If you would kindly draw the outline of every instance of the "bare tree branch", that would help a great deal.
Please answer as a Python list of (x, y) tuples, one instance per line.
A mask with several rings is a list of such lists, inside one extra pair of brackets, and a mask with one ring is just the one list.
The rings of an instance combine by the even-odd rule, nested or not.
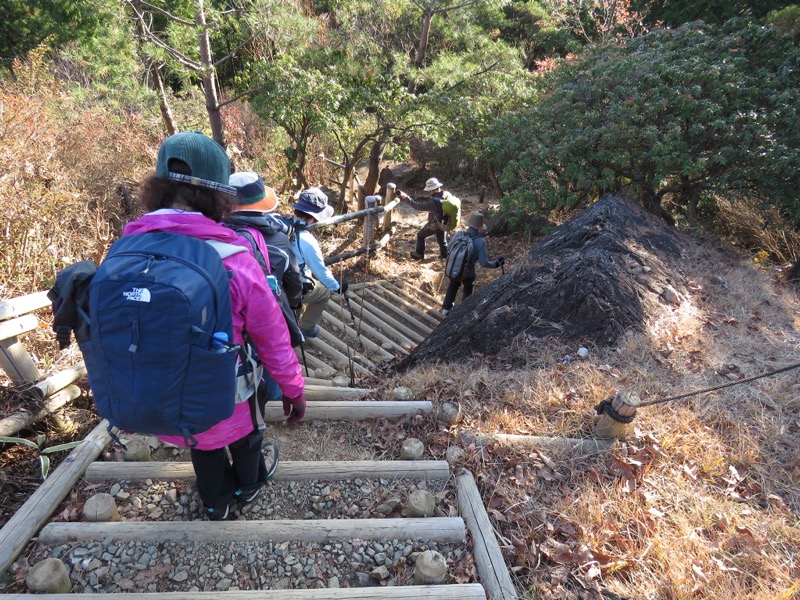
[(128, 4), (132, 5), (136, 4), (145, 6), (168, 17), (172, 21), (185, 25), (193, 27), (196, 25), (193, 21), (188, 21), (179, 17), (178, 17), (163, 9), (143, 0), (127, 0)]
[(432, 14), (438, 14), (449, 11), (467, 7), (476, 4), (477, 0), (465, 0), (458, 4), (451, 6), (437, 8), (432, 11)]
[(175, 49), (165, 43), (156, 35), (151, 31), (149, 26), (146, 22), (143, 15), (138, 9), (133, 1), (129, 0), (127, 1), (139, 21), (141, 25), (143, 33), (148, 40), (163, 50), (178, 62), (188, 68), (198, 72), (203, 72), (203, 68), (201, 64), (193, 61)]
[(252, 88), (237, 95), (225, 101), (218, 103), (218, 107), (221, 108), (238, 100), (242, 98), (252, 94), (260, 90), (266, 86), (257, 86), (259, 87)]
[(220, 65), (230, 60), (235, 56), (237, 52), (247, 45), (259, 36), (265, 29), (265, 28), (253, 34), (246, 40), (241, 43), (234, 49), (229, 53), (218, 60), (212, 65), (216, 68)]

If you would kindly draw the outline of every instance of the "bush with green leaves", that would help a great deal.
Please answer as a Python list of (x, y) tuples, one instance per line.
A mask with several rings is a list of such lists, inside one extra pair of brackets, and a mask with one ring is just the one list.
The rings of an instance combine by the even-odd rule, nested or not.
[(792, 4), (792, 0), (650, 0), (634, 0), (630, 3), (637, 9), (645, 13), (649, 22), (653, 24), (662, 23), (668, 26), (678, 26), (685, 23), (697, 20), (703, 20), (708, 23), (720, 24), (728, 19), (738, 16), (745, 16), (755, 18), (762, 18), (770, 11)]
[(780, 33), (790, 36), (796, 44), (800, 39), (800, 3), (794, 5), (770, 12), (767, 16), (766, 21)]
[(502, 171), (502, 183), (509, 192), (506, 207), (518, 210), (581, 206), (605, 192), (627, 192), (655, 212), (662, 212), (662, 200), (668, 198), (693, 218), (700, 197), (737, 192), (781, 208), (793, 222), (800, 222), (800, 112), (800, 50), (770, 28), (743, 20), (731, 20), (719, 29), (695, 22), (673, 30), (660, 29), (640, 37), (590, 49), (577, 59), (567, 60), (542, 77), (542, 93), (535, 107), (502, 120), (489, 147)]

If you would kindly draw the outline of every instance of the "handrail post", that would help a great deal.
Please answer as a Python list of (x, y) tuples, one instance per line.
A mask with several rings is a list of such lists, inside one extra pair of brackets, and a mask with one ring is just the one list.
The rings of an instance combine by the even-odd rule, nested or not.
[[(374, 226), (375, 220), (372, 213), (370, 213), (364, 216), (364, 237), (363, 246), (368, 249), (372, 242)], [(371, 196), (366, 196), (364, 200), (366, 209), (374, 208), (379, 200), (380, 196), (369, 195)]]
[[(383, 216), (381, 229), (382, 233), (388, 233), (391, 229), (392, 217), (393, 209), (391, 209), (385, 211)], [(386, 196), (383, 203), (384, 207), (388, 205), (394, 200), (396, 192), (396, 183), (390, 183), (387, 185)]]

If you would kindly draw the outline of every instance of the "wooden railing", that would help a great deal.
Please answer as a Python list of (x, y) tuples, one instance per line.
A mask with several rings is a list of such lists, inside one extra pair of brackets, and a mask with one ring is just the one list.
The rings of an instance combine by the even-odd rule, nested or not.
[[(310, 225), (307, 229), (312, 230), (320, 229), (355, 219), (364, 219), (362, 244), (360, 248), (325, 258), (325, 264), (329, 265), (364, 254), (376, 252), (386, 246), (390, 240), (393, 233), (392, 224), (393, 209), (399, 204), (399, 198), (395, 198), (396, 184), (390, 183), (387, 187), (386, 198), (376, 195), (366, 197), (364, 209), (336, 216)], [(378, 241), (373, 241), (377, 234), (383, 235)]]
[(7, 300), (0, 301), (0, 367), (10, 379), (15, 390), (25, 393), (29, 393), (36, 399), (43, 401), (36, 410), (21, 411), (0, 420), (0, 436), (10, 436), (65, 405), (80, 396), (80, 389), (73, 383), (86, 375), (85, 365), (81, 362), (43, 379), (37, 366), (20, 337), (26, 333), (39, 328), (39, 318), (33, 313), (38, 310), (50, 307), (51, 303), (47, 296), (48, 292), (44, 291)]

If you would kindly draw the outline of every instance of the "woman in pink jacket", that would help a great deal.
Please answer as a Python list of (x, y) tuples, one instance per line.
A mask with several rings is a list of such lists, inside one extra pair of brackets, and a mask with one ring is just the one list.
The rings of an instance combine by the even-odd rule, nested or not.
[[(237, 245), (247, 245), (237, 234), (220, 223), (237, 203), (234, 189), (229, 187), (230, 163), (222, 147), (210, 138), (198, 132), (186, 132), (171, 136), (164, 141), (159, 151), (156, 173), (143, 182), (139, 201), (148, 212), (138, 220), (126, 225), (122, 235), (129, 235), (161, 231)], [(267, 479), (267, 470), (262, 450), (263, 430), (258, 427), (257, 403), (244, 401), (236, 404), (233, 415), (204, 432), (195, 435), (197, 445), (191, 448), (191, 457), (196, 476), (197, 487), (208, 520), (222, 520), (227, 518), (232, 498), (247, 503), (256, 497)], [(267, 372), (279, 385), (283, 394), (284, 413), (290, 425), (299, 421), (305, 415), (304, 382), (298, 360), (291, 346), (288, 331), (280, 308), (266, 282), (260, 266), (249, 252), (240, 252), (223, 259), (224, 266), (234, 275), (229, 280), (233, 315), (234, 343), (243, 344), (242, 331), (246, 331)], [(183, 437), (160, 436), (163, 440), (181, 446), (187, 445)], [(232, 463), (227, 459), (226, 446), (230, 452)]]

